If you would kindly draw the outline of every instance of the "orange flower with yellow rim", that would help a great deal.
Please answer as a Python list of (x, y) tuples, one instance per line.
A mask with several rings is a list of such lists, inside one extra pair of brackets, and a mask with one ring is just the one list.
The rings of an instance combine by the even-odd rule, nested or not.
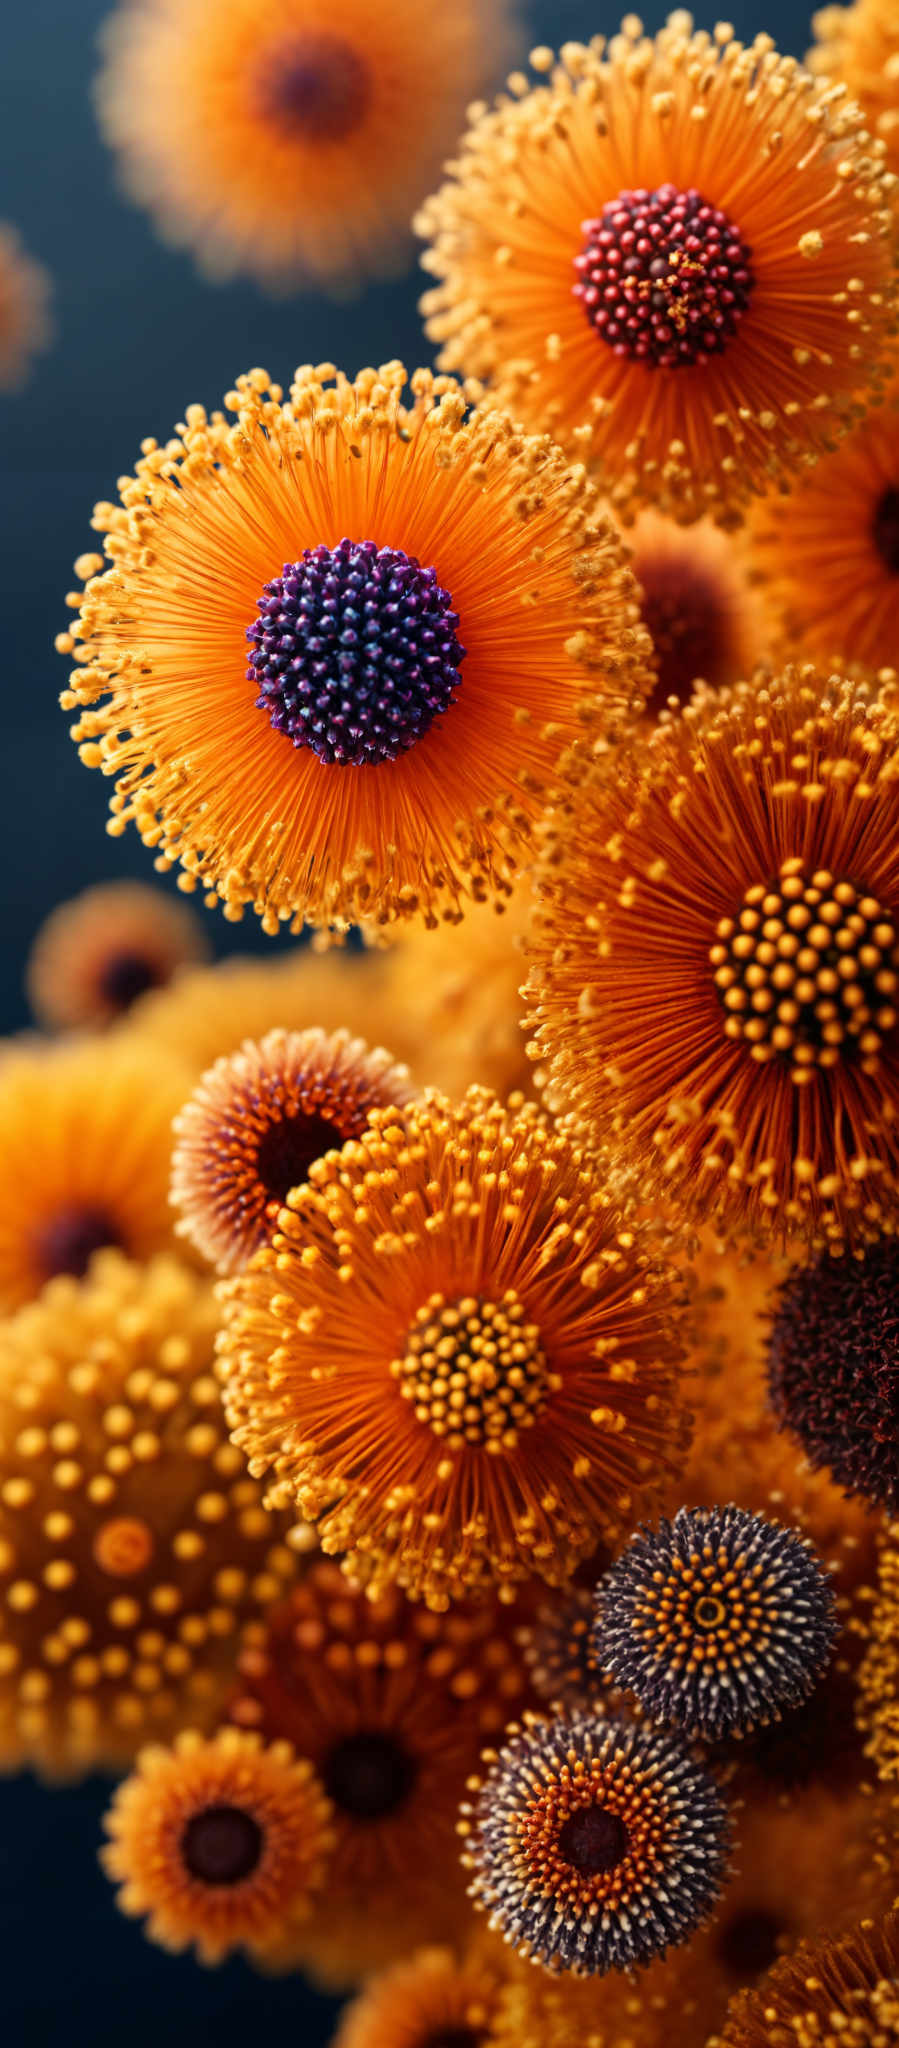
[(410, 256), (410, 217), (455, 141), (469, 103), (497, 73), (509, 51), (508, 0), (460, 0), (426, 14), (409, 0), (304, 0), (128, 0), (105, 26), (103, 67), (95, 88), (100, 122), (131, 196), (152, 209), (167, 240), (192, 247), (207, 274), (223, 277), (244, 270), (276, 290), (306, 280), (332, 290), (367, 274), (395, 270)]
[(818, 661), (845, 663), (872, 672), (899, 667), (899, 381), (891, 388), (890, 401), (870, 414), (833, 452), (825, 456), (786, 498), (763, 499), (754, 510), (747, 535), (749, 562), (763, 586), (761, 594), (774, 624), (773, 645)]
[(708, 519), (687, 530), (649, 509), (641, 514), (629, 536), (632, 563), (641, 591), (641, 614), (653, 644), (656, 680), (646, 708), (650, 715), (658, 714), (673, 697), (681, 705), (689, 700), (695, 682), (702, 678), (712, 689), (735, 682), (754, 671), (771, 646), (771, 630), (763, 601), (751, 582), (750, 565), (742, 535), (726, 535)]
[(179, 1950), (193, 1945), (203, 1963), (215, 1964), (239, 1947), (262, 1961), (309, 1913), (313, 1899), (326, 1881), (332, 1839), (329, 1804), (308, 1760), (296, 1758), (289, 1744), (279, 1742), (263, 1748), (256, 1737), (227, 1728), (205, 1740), (193, 1730), (179, 1734), (172, 1749), (148, 1748), (140, 1754), (135, 1772), (118, 1791), (104, 1821), (110, 1840), (100, 1857), (108, 1876), (121, 1885), (116, 1902), (128, 1915), (148, 1916), (147, 1933), (164, 1948)]
[(893, 0), (855, 0), (853, 5), (827, 5), (813, 16), (812, 24), (816, 40), (806, 59), (809, 69), (829, 82), (843, 83), (854, 101), (858, 102), (875, 136), (885, 145), (890, 168), (899, 172), (899, 20)]
[(618, 1213), (570, 1139), (518, 1097), (506, 1106), (474, 1088), (457, 1107), (435, 1094), (403, 1111), (402, 1128), (389, 1111), (375, 1110), (365, 1136), (318, 1162), (281, 1214), (279, 1233), (222, 1292), (226, 1308), (221, 1357), (226, 1413), (255, 1475), (271, 1474), (270, 1500), (298, 1503), (329, 1552), (344, 1553), (347, 1571), (376, 1590), (393, 1581), (439, 1609), (455, 1597), (539, 1574), (555, 1585), (658, 1491), (682, 1447), (683, 1425), (675, 1403), (681, 1298), (634, 1226)]
[(25, 378), (33, 355), (45, 347), (50, 337), (48, 310), (50, 287), (48, 273), (23, 250), (16, 229), (4, 222), (0, 222), (0, 392), (15, 390)]
[(208, 949), (200, 922), (186, 904), (176, 902), (161, 890), (128, 881), (118, 881), (93, 887), (55, 908), (38, 931), (29, 956), (26, 979), (31, 1007), (41, 1023), (51, 1029), (101, 1028), (121, 1018), (142, 995), (171, 981), (179, 967), (205, 959)]
[(122, 483), (122, 504), (95, 509), (112, 567), (89, 555), (77, 565), (88, 578), (73, 628), (57, 642), (78, 661), (62, 705), (81, 711), (74, 733), (85, 762), (117, 777), (110, 830), (135, 822), (144, 841), (223, 901), (231, 918), (251, 903), (270, 931), (284, 918), (331, 926), (461, 914), (462, 898), (502, 898), (533, 835), (561, 751), (600, 710), (614, 715), (645, 694), (648, 644), (619, 542), (586, 478), (544, 437), (528, 438), (496, 411), (470, 411), (456, 383), (417, 372), (409, 406), (402, 402), (407, 373), (396, 363), (348, 381), (328, 368), (300, 371), (287, 404), (262, 371), (250, 373), (228, 397), (237, 423), (194, 407), (165, 449), (147, 442), (134, 479)]
[(572, 764), (570, 801), (548, 831), (529, 990), (534, 1054), (542, 1063), (552, 1102), (571, 1111), (594, 1140), (616, 1138), (641, 1170), (646, 1186), (681, 1204), (693, 1219), (772, 1242), (792, 1237), (837, 1244), (874, 1237), (899, 1211), (899, 718), (893, 705), (866, 686), (803, 668), (757, 679), (716, 696), (700, 691), (687, 709), (638, 741), (617, 773)]
[(489, 379), (515, 416), (550, 429), (566, 447), (603, 466), (609, 494), (624, 513), (644, 501), (687, 521), (705, 512), (731, 524), (748, 496), (823, 451), (858, 410), (858, 389), (873, 379), (892, 297), (889, 197), (856, 108), (842, 105), (762, 36), (744, 48), (726, 26), (693, 34), (691, 16), (677, 12), (653, 41), (631, 15), (616, 37), (532, 53), (539, 84), (518, 73), (492, 112), (477, 108), (446, 185), (420, 212), (417, 229), (430, 244), (423, 263), (440, 281), (423, 299), (428, 335), (441, 346), (440, 366)]

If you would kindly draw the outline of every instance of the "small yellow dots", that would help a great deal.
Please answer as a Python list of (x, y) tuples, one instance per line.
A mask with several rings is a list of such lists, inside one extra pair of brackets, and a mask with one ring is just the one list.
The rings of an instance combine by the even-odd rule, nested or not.
[(38, 1588), (30, 1581), (20, 1580), (14, 1582), (7, 1590), (6, 1598), (8, 1606), (15, 1614), (25, 1614), (35, 1607), (39, 1598)]
[(144, 1571), (152, 1560), (154, 1547), (153, 1533), (147, 1522), (135, 1517), (118, 1517), (101, 1524), (94, 1538), (93, 1555), (99, 1569), (113, 1577), (129, 1577)]
[(111, 1625), (116, 1628), (129, 1630), (135, 1627), (140, 1620), (141, 1612), (140, 1604), (130, 1596), (119, 1596), (109, 1603), (107, 1613)]
[(513, 1449), (519, 1428), (532, 1425), (547, 1402), (551, 1380), (536, 1325), (527, 1321), (525, 1308), (511, 1289), (499, 1303), (471, 1296), (448, 1303), (442, 1295), (433, 1295), (419, 1312), (409, 1334), (405, 1356), (390, 1366), (405, 1399), (413, 1403), (415, 1416), (454, 1450), (472, 1444), (506, 1450)]

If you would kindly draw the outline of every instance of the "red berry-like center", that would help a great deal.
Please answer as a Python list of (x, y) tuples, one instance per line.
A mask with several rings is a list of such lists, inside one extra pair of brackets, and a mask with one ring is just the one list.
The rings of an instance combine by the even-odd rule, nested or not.
[(689, 367), (723, 351), (749, 304), (754, 281), (749, 250), (734, 223), (696, 190), (664, 184), (654, 191), (626, 190), (605, 205), (599, 217), (584, 223), (584, 246), (573, 262), (579, 279), (573, 288), (595, 333), (616, 353), (656, 369)]

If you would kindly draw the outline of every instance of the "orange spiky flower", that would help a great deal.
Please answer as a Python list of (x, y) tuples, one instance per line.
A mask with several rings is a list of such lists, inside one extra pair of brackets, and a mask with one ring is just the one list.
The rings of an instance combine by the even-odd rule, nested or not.
[(426, 16), (409, 0), (307, 0), (128, 0), (106, 25), (97, 100), (101, 125), (131, 196), (152, 209), (167, 240), (192, 247), (206, 273), (218, 277), (246, 270), (275, 290), (307, 280), (332, 291), (371, 273), (396, 270), (409, 256), (411, 213), (436, 175), (463, 122), (467, 106), (508, 56), (508, 0), (459, 0)]
[(243, 377), (228, 398), (237, 423), (195, 407), (164, 450), (149, 441), (118, 506), (98, 505), (94, 516), (113, 566), (87, 556), (76, 622), (56, 643), (78, 661), (62, 705), (81, 712), (74, 732), (84, 761), (118, 777), (110, 830), (118, 835), (131, 820), (167, 867), (177, 862), (236, 918), (251, 903), (269, 931), (284, 919), (340, 928), (413, 916), (459, 918), (464, 897), (501, 899), (532, 838), (561, 751), (601, 709), (617, 714), (646, 692), (648, 644), (619, 542), (581, 468), (571, 468), (546, 436), (528, 438), (496, 411), (469, 410), (457, 384), (419, 371), (404, 404), (405, 370), (396, 362), (348, 381), (328, 367), (299, 370), (288, 404), (262, 371)]
[(48, 273), (24, 251), (16, 230), (8, 223), (0, 222), (0, 392), (15, 390), (25, 380), (33, 355), (47, 346), (50, 334), (48, 311), (50, 285)]
[(207, 1726), (222, 1710), (241, 1626), (282, 1593), (294, 1574), (296, 1534), (287, 1520), (267, 1514), (237, 1450), (228, 1442), (211, 1362), (217, 1318), (210, 1287), (165, 1255), (140, 1268), (107, 1251), (98, 1255), (88, 1281), (57, 1280), (0, 1330), (0, 1762), (7, 1766), (29, 1761), (54, 1777), (129, 1760), (150, 1734), (165, 1739), (188, 1719)]
[(502, 1980), (508, 1973), (499, 1944), (489, 1947), (483, 1943), (461, 1958), (446, 1948), (421, 1948), (407, 1959), (376, 1975), (342, 2016), (332, 2048), (493, 2048), (506, 2038), (501, 2019)]
[(116, 1901), (124, 1913), (148, 1917), (147, 1933), (163, 1947), (176, 1950), (195, 1945), (200, 1962), (215, 1964), (239, 1947), (263, 1961), (309, 1913), (314, 1895), (325, 1883), (332, 1840), (329, 1804), (311, 1766), (282, 1741), (264, 1748), (253, 1735), (226, 1728), (206, 1740), (194, 1731), (179, 1733), (172, 1749), (147, 1748), (139, 1756), (135, 1772), (118, 1791), (104, 1821), (110, 1840), (100, 1857), (107, 1874), (121, 1886)]
[(680, 1297), (637, 1229), (619, 1214), (569, 1138), (518, 1097), (507, 1106), (473, 1088), (458, 1107), (434, 1094), (404, 1111), (402, 1128), (389, 1111), (375, 1110), (365, 1136), (313, 1167), (310, 1186), (291, 1195), (274, 1242), (222, 1289), (226, 1313), (221, 1360), (227, 1415), (255, 1474), (271, 1473), (270, 1499), (296, 1501), (353, 1576), (379, 1590), (392, 1580), (439, 1609), (454, 1597), (539, 1574), (557, 1584), (659, 1488), (683, 1441), (675, 1400)]
[(328, 1035), (315, 1027), (301, 1033), (274, 1030), (258, 1043), (246, 1040), (238, 1052), (215, 1062), (174, 1122), (175, 1144), (172, 1160), (172, 1201), (182, 1212), (178, 1228), (220, 1272), (237, 1272), (274, 1230), (279, 1211), (291, 1189), (304, 1181), (315, 1159), (363, 1133), (371, 1108), (403, 1105), (412, 1095), (408, 1070), (395, 1064), (383, 1049), (371, 1049), (345, 1031)]
[(826, 663), (838, 662), (874, 672), (899, 666), (899, 383), (895, 383), (888, 402), (874, 411), (831, 453), (825, 456), (786, 498), (763, 499), (754, 511), (748, 533), (749, 559), (754, 573), (762, 579), (764, 600), (776, 627), (772, 644)]
[(26, 978), (30, 1003), (39, 1021), (48, 1029), (100, 1029), (122, 1017), (144, 992), (169, 984), (179, 967), (206, 958), (208, 947), (200, 923), (187, 905), (173, 901), (160, 890), (126, 880), (94, 886), (55, 908), (37, 932), (29, 957)]
[(516, 417), (550, 428), (564, 446), (603, 466), (610, 496), (626, 515), (641, 501), (687, 521), (705, 512), (732, 524), (746, 498), (820, 453), (857, 413), (858, 388), (873, 378), (891, 302), (889, 195), (859, 116), (760, 35), (745, 48), (726, 25), (693, 34), (691, 16), (680, 11), (652, 41), (632, 15), (616, 37), (532, 53), (540, 84), (517, 72), (492, 112), (477, 108), (447, 184), (421, 210), (416, 227), (430, 244), (424, 263), (440, 282), (423, 300), (428, 334), (441, 345), (440, 365), (488, 379)]
[(653, 644), (656, 681), (645, 710), (655, 716), (674, 698), (680, 705), (689, 701), (695, 681), (702, 679), (712, 688), (733, 683), (753, 671), (769, 650), (771, 635), (765, 608), (750, 579), (748, 558), (740, 536), (725, 535), (708, 519), (687, 530), (648, 509), (639, 517), (629, 537), (633, 566), (640, 588), (642, 617)]
[(893, 2048), (899, 2041), (899, 1913), (891, 1913), (879, 1922), (865, 1920), (850, 1933), (838, 1939), (818, 1939), (778, 1962), (755, 1991), (739, 1991), (731, 2004), (723, 2033), (709, 2041), (708, 2048), (794, 2048)]
[(893, 0), (855, 0), (853, 5), (827, 5), (813, 16), (812, 24), (816, 40), (806, 59), (809, 69), (829, 82), (837, 81), (845, 86), (854, 101), (858, 102), (875, 136), (885, 145), (888, 161), (893, 171), (899, 171), (899, 21)]
[(454, 1833), (458, 1804), (483, 1743), (497, 1738), (508, 1719), (528, 1703), (530, 1692), (522, 1658), (515, 1647), (515, 1611), (501, 1610), (493, 1600), (438, 1616), (392, 1588), (375, 1598), (351, 1589), (336, 1563), (317, 1559), (285, 1601), (246, 1629), (230, 1718), (269, 1739), (284, 1737), (313, 1762), (333, 1805), (334, 1845), (327, 1892), (298, 1939), (293, 1957), (325, 1984), (345, 1984), (408, 1952), (415, 1941), (451, 1938), (469, 1917)]
[(899, 1210), (899, 723), (890, 703), (865, 686), (800, 667), (713, 695), (701, 691), (687, 710), (636, 744), (621, 772), (611, 775), (572, 765), (570, 804), (548, 833), (530, 987), (534, 1056), (545, 1062), (552, 1100), (571, 1110), (594, 1138), (617, 1138), (651, 1186), (683, 1204), (692, 1218), (773, 1241), (796, 1235), (820, 1244), (873, 1237)]

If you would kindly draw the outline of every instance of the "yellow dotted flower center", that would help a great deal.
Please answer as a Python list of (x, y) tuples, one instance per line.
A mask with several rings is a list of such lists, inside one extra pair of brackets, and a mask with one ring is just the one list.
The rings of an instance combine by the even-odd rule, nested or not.
[(108, 1519), (101, 1524), (94, 1538), (93, 1549), (94, 1559), (100, 1570), (114, 1577), (126, 1578), (139, 1574), (149, 1565), (153, 1554), (154, 1544), (153, 1532), (145, 1521), (137, 1517), (123, 1516)]
[(536, 1325), (527, 1319), (527, 1311), (512, 1289), (498, 1301), (471, 1295), (448, 1301), (437, 1293), (419, 1310), (407, 1338), (404, 1356), (391, 1366), (404, 1398), (413, 1403), (416, 1419), (425, 1424), (453, 1450), (469, 1445), (497, 1452), (514, 1448), (519, 1430), (534, 1423), (545, 1404), (553, 1384)]
[(750, 887), (736, 918), (721, 919), (709, 957), (726, 1016), (725, 1034), (744, 1043), (755, 1061), (787, 1060), (795, 1081), (808, 1080), (815, 1068), (830, 1068), (849, 1055), (858, 1059), (865, 1072), (874, 1072), (885, 1036), (897, 1022), (896, 996), (899, 989), (899, 938), (892, 915), (863, 887), (821, 868), (809, 876), (800, 860), (786, 861), (776, 882)]
[(661, 1576), (658, 1583), (645, 1588), (635, 1620), (636, 1628), (665, 1664), (692, 1669), (707, 1665), (727, 1669), (749, 1650), (759, 1652), (767, 1642), (770, 1630), (769, 1603), (759, 1565), (740, 1569), (740, 1559), (729, 1563), (723, 1553), (673, 1560), (670, 1578)]

